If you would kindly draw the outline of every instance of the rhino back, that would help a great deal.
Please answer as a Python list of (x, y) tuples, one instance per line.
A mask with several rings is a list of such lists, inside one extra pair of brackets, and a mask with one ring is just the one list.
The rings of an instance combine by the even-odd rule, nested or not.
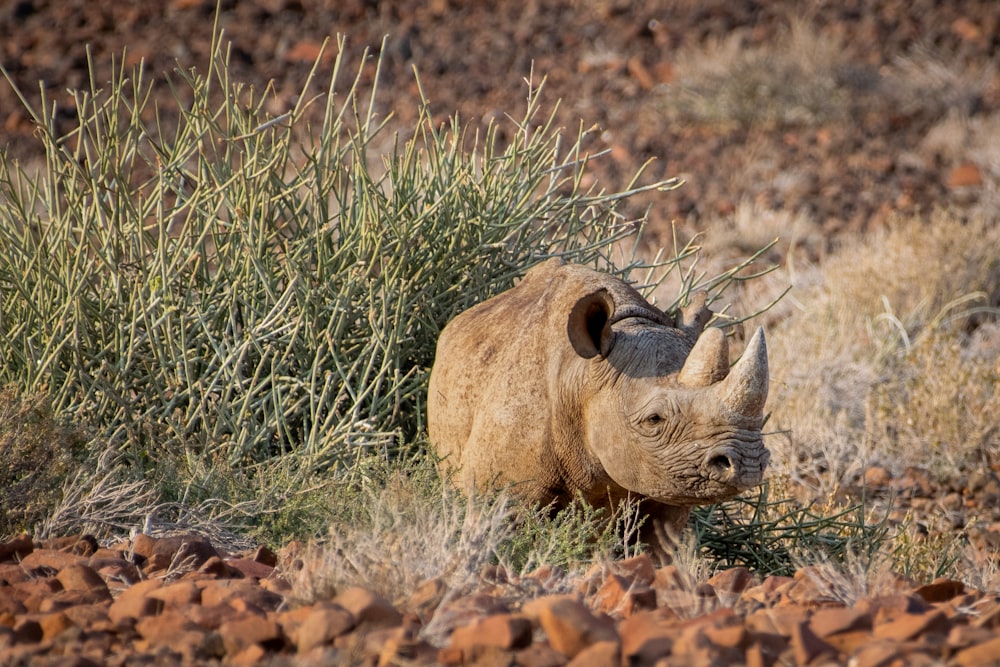
[[(546, 263), (529, 272), (516, 287), (477, 305), (454, 318), (444, 329), (439, 339), (429, 386), (428, 405), (428, 428), (431, 441), (447, 467), (461, 470), (462, 481), (484, 483), (496, 476), (512, 480), (535, 474), (539, 466), (537, 445), (544, 441), (549, 419), (546, 379), (555, 342), (549, 332), (550, 299), (555, 267)], [(518, 453), (511, 452), (509, 443), (521, 443), (525, 448)], [(521, 464), (534, 470), (517, 470)]]

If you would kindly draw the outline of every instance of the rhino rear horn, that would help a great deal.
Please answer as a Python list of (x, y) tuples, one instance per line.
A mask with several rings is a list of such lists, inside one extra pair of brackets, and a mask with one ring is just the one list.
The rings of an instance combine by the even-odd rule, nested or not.
[(613, 333), (611, 329), (610, 322), (615, 309), (613, 299), (606, 289), (600, 289), (581, 298), (573, 305), (567, 324), (567, 334), (574, 349), (581, 357), (590, 358), (600, 354), (606, 358), (613, 344)]
[(739, 361), (734, 365), (725, 379), (716, 386), (723, 404), (735, 413), (750, 418), (762, 415), (768, 392), (769, 376), (766, 344), (763, 329), (759, 327), (752, 337)]
[(711, 326), (700, 335), (686, 360), (678, 377), (678, 381), (681, 385), (689, 387), (706, 387), (725, 378), (729, 367), (729, 356), (727, 339), (721, 329)]

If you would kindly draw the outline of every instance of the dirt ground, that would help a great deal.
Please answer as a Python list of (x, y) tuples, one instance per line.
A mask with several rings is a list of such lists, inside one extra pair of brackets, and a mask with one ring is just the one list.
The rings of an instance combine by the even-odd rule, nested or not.
[[(546, 78), (545, 102), (561, 101), (557, 119), (570, 132), (593, 125), (592, 151), (611, 150), (594, 168), (607, 188), (622, 188), (642, 163), (654, 159), (646, 177), (683, 176), (688, 183), (680, 190), (639, 204), (652, 204), (650, 243), (667, 234), (672, 220), (693, 232), (711, 218), (728, 216), (743, 201), (763, 210), (782, 209), (807, 212), (825, 237), (871, 228), (891, 217), (943, 205), (975, 203), (990, 170), (965, 158), (960, 150), (927, 149), (928, 135), (947, 113), (967, 119), (987, 116), (1000, 106), (1000, 78), (995, 67), (1000, 46), (1000, 15), (993, 0), (844, 2), (658, 0), (581, 2), (574, 0), (482, 3), (451, 0), (382, 3), (359, 0), (223, 0), (219, 23), (231, 45), (234, 77), (260, 87), (273, 80), (276, 94), (270, 109), (279, 114), (292, 103), (325, 38), (345, 34), (349, 54), (356, 62), (363, 51), (384, 52), (380, 104), (404, 126), (412, 122), (420, 103), (412, 69), (416, 67), (433, 111), (443, 119), (456, 111), (466, 123), (484, 123), (523, 111), (527, 77)], [(130, 65), (143, 59), (148, 72), (157, 76), (178, 66), (205, 68), (211, 43), (215, 3), (211, 0), (172, 0), (160, 3), (99, 0), (17, 0), (0, 8), (0, 60), (30, 99), (37, 100), (39, 80), (62, 110), (63, 131), (73, 126), (66, 89), (87, 87), (87, 50), (101, 72), (109, 73), (112, 58)], [(760, 89), (802, 86), (781, 61), (749, 60), (743, 103), (752, 109), (749, 118), (709, 118), (703, 113), (685, 113), (679, 101), (720, 91), (692, 89), (690, 78), (704, 53), (747, 53), (785, 42), (797, 21), (810, 27), (806, 42), (833, 43), (830, 100), (818, 99), (804, 120), (752, 114), (784, 93)], [(13, 156), (32, 154), (32, 127), (9, 87), (0, 85), (0, 119)], [(905, 65), (916, 81), (916, 101), (888, 94), (891, 75)], [(170, 90), (161, 80), (155, 95), (166, 98)], [(770, 80), (757, 78), (769, 66), (775, 70)], [(330, 47), (323, 60), (329, 66), (337, 50)]]

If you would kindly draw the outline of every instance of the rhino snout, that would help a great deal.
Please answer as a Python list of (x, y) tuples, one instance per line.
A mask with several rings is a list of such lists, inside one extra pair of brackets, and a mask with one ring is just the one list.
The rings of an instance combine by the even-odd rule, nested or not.
[(760, 483), (763, 476), (763, 472), (769, 460), (769, 453), (766, 449), (750, 454), (730, 445), (724, 445), (711, 449), (704, 458), (702, 466), (702, 473), (708, 478), (718, 483), (743, 489), (752, 487)]

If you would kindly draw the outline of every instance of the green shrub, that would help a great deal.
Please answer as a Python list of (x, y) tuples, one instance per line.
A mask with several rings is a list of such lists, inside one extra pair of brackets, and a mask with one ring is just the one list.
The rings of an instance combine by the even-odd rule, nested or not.
[(531, 266), (554, 255), (624, 275), (644, 267), (647, 294), (670, 272), (683, 273), (673, 309), (698, 287), (717, 298), (757, 256), (715, 277), (694, 273), (697, 246), (674, 247), (674, 257), (643, 264), (633, 254), (642, 222), (622, 219), (616, 205), (638, 192), (676, 187), (677, 179), (637, 186), (639, 176), (620, 193), (584, 188), (586, 132), (568, 141), (541, 109), (537, 88), (529, 90), (527, 109), (504, 141), (496, 126), (472, 136), (456, 120), (440, 127), (424, 107), (416, 126), (395, 136), (386, 155), (374, 155), (376, 145), (385, 146), (386, 120), (376, 117), (377, 82), (364, 91), (359, 76), (342, 86), (342, 59), (333, 64), (326, 95), (313, 95), (318, 63), (291, 111), (273, 118), (264, 110), (269, 96), (230, 80), (226, 53), (217, 42), (206, 75), (181, 70), (170, 80), (177, 108), (152, 108), (146, 74), (119, 68), (109, 82), (73, 93), (76, 127), (60, 137), (55, 130), (58, 110), (44, 95), (37, 110), (20, 96), (36, 124), (46, 162), (37, 174), (0, 155), (0, 382), (48, 397), (55, 412), (90, 428), (94, 456), (108, 451), (124, 482), (152, 480), (163, 500), (194, 506), (208, 500), (255, 501), (245, 516), (282, 534), (303, 528), (288, 513), (321, 516), (328, 488), (342, 475), (365, 474), (370, 460), (387, 460), (423, 430), (423, 396), (438, 332), (453, 315), (510, 286)]

